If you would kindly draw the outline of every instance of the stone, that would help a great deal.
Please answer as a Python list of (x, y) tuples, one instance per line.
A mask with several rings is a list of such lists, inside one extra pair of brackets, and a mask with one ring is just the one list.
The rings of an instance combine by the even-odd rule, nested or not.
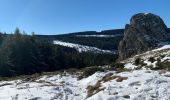
[(169, 38), (169, 33), (166, 31), (168, 30), (167, 27), (163, 21), (159, 16), (149, 13), (140, 13), (133, 16), (132, 17), (130, 21), (130, 24), (127, 24), (125, 27), (124, 36), (122, 40), (120, 42), (118, 47), (119, 59), (119, 60), (123, 60), (130, 57), (134, 56), (134, 55), (142, 53), (157, 47), (160, 42), (161, 41), (165, 40)]

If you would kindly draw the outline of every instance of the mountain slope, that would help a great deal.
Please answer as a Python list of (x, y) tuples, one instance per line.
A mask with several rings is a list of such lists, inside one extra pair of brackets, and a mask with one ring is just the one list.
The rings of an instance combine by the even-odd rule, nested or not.
[[(12, 81), (0, 81), (0, 99), (7, 100), (12, 100), (10, 99), (19, 100), (23, 100), (27, 99), (36, 100), (64, 100), (86, 100), (84, 99), (91, 100), (122, 100), (126, 99), (135, 100), (148, 100), (152, 99), (157, 100), (168, 100), (170, 97), (170, 73), (167, 69), (161, 70), (150, 70), (157, 66), (157, 58), (159, 58), (161, 62), (170, 61), (170, 48), (169, 44), (164, 46), (156, 49), (133, 57), (124, 61), (123, 62), (126, 70), (118, 71), (107, 71), (101, 72), (99, 71), (89, 77), (78, 80), (78, 76), (75, 71), (73, 75), (66, 72), (60, 74), (54, 75), (47, 75), (34, 78), (21, 79)], [(137, 65), (136, 60), (139, 56), (142, 62)], [(150, 60), (150, 57), (152, 57), (156, 60)], [(148, 66), (153, 65), (152, 68)]]
[(76, 44), (90, 46), (95, 47), (100, 49), (109, 50), (117, 50), (118, 45), (120, 40), (123, 38), (123, 34), (124, 30), (122, 29), (118, 29), (114, 30), (108, 30), (99, 32), (93, 31), (78, 32), (65, 34), (57, 35), (36, 35), (38, 38), (47, 40), (48, 41), (52, 43), (55, 40), (57, 40), (65, 42), (74, 43)]

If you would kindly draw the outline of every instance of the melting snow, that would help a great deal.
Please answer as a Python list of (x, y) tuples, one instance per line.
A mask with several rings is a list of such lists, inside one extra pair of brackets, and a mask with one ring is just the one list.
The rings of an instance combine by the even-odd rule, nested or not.
[[(93, 75), (81, 80), (77, 80), (76, 76), (70, 75), (68, 74), (64, 76), (59, 75), (49, 76), (45, 76), (39, 79), (34, 81), (26, 82), (20, 80), (12, 81), (1, 81), (0, 84), (1, 84), (0, 89), (0, 100), (87, 100), (120, 100), (124, 99), (123, 100), (127, 97), (131, 100), (149, 100), (153, 99), (164, 100), (169, 100), (170, 98), (170, 72), (161, 73), (157, 71), (147, 70), (133, 70), (135, 71), (117, 73), (113, 72), (98, 72)], [(97, 81), (101, 80), (107, 73), (113, 73), (112, 77), (113, 76), (116, 76), (127, 77), (127, 80), (123, 80), (122, 82), (117, 82), (115, 78), (107, 82), (102, 82), (101, 88), (105, 89), (101, 91), (88, 98), (86, 97), (87, 95), (87, 86), (92, 85), (94, 85)], [(2, 86), (2, 84), (7, 84), (7, 85)], [(9, 85), (6, 83), (11, 83)]]

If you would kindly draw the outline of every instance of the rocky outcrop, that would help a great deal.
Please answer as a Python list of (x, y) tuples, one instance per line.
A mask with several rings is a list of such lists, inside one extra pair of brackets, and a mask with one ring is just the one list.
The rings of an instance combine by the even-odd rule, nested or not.
[(128, 24), (125, 26), (124, 37), (120, 42), (118, 49), (119, 55), (119, 60), (123, 60), (123, 59), (131, 57), (137, 54), (142, 53), (146, 51), (150, 50), (156, 47), (158, 47), (157, 46), (159, 42), (168, 38), (169, 38), (169, 35), (167, 31), (167, 27), (163, 21), (159, 16), (149, 13), (140, 13), (133, 16), (132, 17), (130, 21), (130, 24)]

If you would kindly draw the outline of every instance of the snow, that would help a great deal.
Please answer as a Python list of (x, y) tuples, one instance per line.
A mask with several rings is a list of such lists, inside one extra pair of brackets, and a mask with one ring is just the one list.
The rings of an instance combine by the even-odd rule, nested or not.
[[(31, 82), (24, 82), (20, 80), (12, 81), (2, 81), (0, 82), (1, 84), (8, 83), (12, 83), (11, 85), (1, 86), (0, 89), (0, 100), (30, 100), (28, 99), (37, 100), (90, 100), (124, 100), (126, 95), (130, 96), (130, 100), (149, 100), (154, 99), (165, 100), (169, 100), (170, 98), (170, 72), (160, 73), (159, 71), (145, 70), (132, 70), (134, 71), (129, 71), (125, 72), (117, 73), (113, 71), (105, 72), (97, 72), (94, 74), (88, 77), (81, 80), (77, 80), (76, 76), (67, 74), (68, 75), (62, 75), (44, 76), (41, 78)], [(91, 85), (95, 85), (96, 82), (100, 80), (108, 73), (113, 73), (112, 77), (113, 76), (116, 76), (127, 77), (127, 80), (123, 80), (122, 82), (117, 82), (115, 78), (107, 82), (101, 82), (101, 88), (105, 88), (105, 89), (97, 93), (92, 96), (87, 98), (87, 86)]]
[(132, 63), (128, 63), (124, 65), (124, 68), (129, 69), (134, 69), (138, 67), (138, 66), (133, 65)]
[[(66, 72), (54, 75), (45, 75), (38, 78), (38, 79), (26, 81), (24, 79), (9, 81), (0, 81), (0, 100), (126, 100), (127, 98), (130, 100), (170, 100), (170, 71), (162, 70), (156, 70), (158, 71), (151, 70), (146, 67), (152, 65), (154, 68), (156, 65), (156, 61), (151, 62), (147, 56), (146, 58), (144, 54), (142, 59), (143, 61), (146, 65), (141, 68), (142, 69), (134, 70), (139, 66), (133, 65), (134, 61), (132, 60), (124, 65), (126, 69), (131, 69), (126, 71), (120, 72), (113, 71), (97, 72), (90, 76), (86, 78), (84, 78), (80, 80), (77, 79), (78, 76), (69, 74)], [(88, 86), (95, 86), (98, 82), (101, 84), (99, 88), (103, 90), (98, 91), (96, 89), (95, 92), (92, 96), (88, 97)], [(152, 52), (169, 49), (170, 47), (169, 45), (166, 45), (162, 47), (152, 51), (148, 51), (146, 54), (154, 56), (155, 59), (160, 56), (155, 56)], [(169, 55), (166, 50), (166, 55), (160, 59), (162, 60), (160, 61), (170, 61), (170, 55)], [(111, 79), (107, 81), (103, 81), (103, 78), (108, 75), (110, 75)], [(121, 77), (123, 80), (118, 82), (118, 78), (120, 81)], [(63, 45), (63, 41), (61, 44)], [(68, 45), (67, 43), (64, 45)], [(71, 44), (68, 46), (72, 46)]]
[(127, 59), (121, 62), (127, 63), (132, 62), (135, 62), (133, 61), (137, 58), (145, 59), (145, 60), (150, 58), (151, 57), (155, 57), (156, 58), (160, 56), (161, 55), (170, 55), (170, 44), (169, 46), (166, 42), (166, 45), (160, 44), (162, 45), (164, 45), (156, 49), (151, 50), (141, 54), (136, 55), (133, 57)]
[(144, 15), (148, 15), (150, 13), (144, 13)]
[(96, 37), (107, 38), (114, 37), (123, 36), (123, 34), (117, 34), (113, 35), (75, 35), (78, 37)]
[[(102, 84), (102, 85), (107, 88), (105, 90), (98, 93), (88, 99), (89, 100), (115, 100), (113, 99), (120, 100), (125, 99), (124, 97), (125, 95), (129, 95), (130, 96), (130, 100), (147, 100), (154, 99), (169, 100), (170, 98), (170, 77), (167, 77), (163, 75), (159, 74), (159, 72), (148, 70), (136, 70), (132, 72), (127, 72), (116, 74), (124, 77), (128, 77), (128, 79), (121, 82), (117, 82), (114, 80)], [(116, 92), (119, 93), (115, 95)], [(168, 71), (168, 75), (170, 74)]]
[(158, 51), (166, 49), (170, 49), (170, 45), (165, 45), (160, 48), (153, 50), (151, 51)]
[(103, 50), (95, 47), (87, 46), (77, 44), (65, 42), (57, 40), (56, 40), (52, 42), (54, 43), (54, 44), (67, 47), (74, 48), (79, 52), (81, 53), (82, 52), (88, 52), (101, 53), (116, 53), (113, 51), (107, 50)]
[(104, 73), (100, 72), (102, 73), (96, 72), (96, 73), (87, 78), (80, 80), (80, 82), (83, 86), (87, 87), (89, 85), (95, 85), (97, 81), (96, 80), (102, 79), (100, 78), (106, 74), (107, 73)]

